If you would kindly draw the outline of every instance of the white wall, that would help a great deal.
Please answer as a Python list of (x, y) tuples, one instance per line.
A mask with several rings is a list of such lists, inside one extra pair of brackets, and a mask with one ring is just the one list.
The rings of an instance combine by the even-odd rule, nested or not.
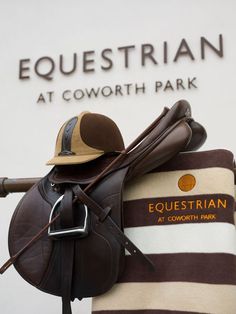
[[(236, 96), (235, 92), (236, 46), (235, 32), (236, 26), (236, 2), (232, 0), (121, 0), (117, 1), (99, 0), (56, 0), (46, 1), (20, 0), (1, 0), (0, 5), (0, 39), (1, 43), (0, 58), (0, 176), (15, 177), (30, 177), (43, 176), (51, 169), (44, 164), (53, 154), (56, 135), (61, 124), (69, 118), (85, 110), (106, 114), (118, 123), (127, 144), (161, 113), (163, 106), (170, 106), (176, 101), (183, 98), (188, 100), (192, 106), (193, 116), (205, 126), (208, 132), (208, 140), (202, 149), (225, 148), (236, 152), (235, 130)], [(0, 279), (0, 310), (2, 314), (45, 313), (56, 314), (60, 313), (61, 303), (60, 299), (43, 293), (32, 287), (21, 279), (12, 266)], [(31, 68), (37, 59), (43, 56), (51, 56), (54, 60), (62, 53), (69, 63), (72, 55), (75, 51), (81, 58), (81, 51), (96, 50), (96, 73), (82, 73), (81, 68), (71, 76), (62, 76), (56, 68), (53, 81), (46, 81), (38, 77), (31, 71), (29, 80), (19, 80), (18, 75), (19, 59), (31, 58)], [(63, 90), (110, 85), (145, 82), (147, 90), (145, 94), (122, 96), (101, 97), (68, 102), (63, 101), (60, 96)], [(22, 195), (9, 195), (6, 199), (0, 199), (0, 265), (8, 258), (7, 235), (10, 219), (16, 205)], [(115, 51), (117, 47), (134, 44), (137, 48), (130, 56), (130, 68), (125, 70), (121, 56), (117, 51), (113, 53), (114, 65), (112, 71), (104, 72), (99, 69), (100, 62), (99, 52), (105, 48), (111, 48)], [(168, 91), (155, 94), (152, 87), (155, 81), (173, 80), (188, 77), (197, 77), (197, 89), (180, 91)], [(183, 57), (177, 63), (171, 62), (163, 65), (161, 48), (164, 40), (168, 42), (170, 59), (173, 59), (182, 38), (186, 39), (196, 58), (195, 62)], [(199, 39), (202, 35), (217, 46), (219, 33), (223, 35), (224, 58), (220, 58), (209, 49), (205, 60), (201, 60)], [(155, 55), (159, 62), (157, 66), (148, 63), (145, 68), (140, 65), (139, 57), (140, 45), (146, 43), (152, 43), (156, 49)], [(90, 314), (90, 300), (81, 302), (77, 301), (73, 303), (74, 313)], [(53, 103), (40, 104), (36, 102), (40, 92), (55, 91)]]

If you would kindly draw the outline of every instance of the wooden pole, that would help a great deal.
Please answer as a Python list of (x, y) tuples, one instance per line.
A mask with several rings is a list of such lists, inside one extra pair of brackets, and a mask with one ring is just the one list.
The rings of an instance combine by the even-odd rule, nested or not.
[(37, 177), (35, 178), (13, 178), (1, 177), (0, 180), (0, 197), (5, 197), (10, 193), (26, 192), (27, 191), (36, 183), (42, 178)]

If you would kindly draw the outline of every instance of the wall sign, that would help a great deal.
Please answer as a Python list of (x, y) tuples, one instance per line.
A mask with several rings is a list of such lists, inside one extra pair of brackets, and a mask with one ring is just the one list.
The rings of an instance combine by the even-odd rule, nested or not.
[[(185, 58), (195, 63), (205, 61), (215, 56), (220, 59), (224, 57), (223, 35), (219, 34), (217, 40), (212, 40), (203, 36), (199, 38), (199, 47), (192, 47), (185, 38), (181, 40), (176, 50), (170, 49), (171, 43), (164, 41), (156, 45), (152, 43), (146, 43), (139, 45), (132, 44), (113, 48), (105, 48), (100, 51), (92, 50), (79, 52), (75, 52), (70, 56), (61, 54), (57, 56), (45, 56), (39, 57), (36, 61), (29, 58), (24, 58), (19, 60), (19, 67), (18, 78), (22, 81), (27, 81), (31, 79), (38, 79), (50, 82), (56, 78), (61, 79), (70, 76), (80, 76), (88, 74), (95, 75), (100, 72), (114, 73), (116, 71), (128, 70), (153, 67), (170, 66), (179, 62)], [(132, 94), (138, 95), (152, 92), (156, 94), (168, 91), (193, 90), (198, 88), (198, 78), (194, 75), (190, 77), (184, 77), (170, 78), (166, 80), (159, 80), (151, 82), (128, 82), (102, 86), (90, 86), (85, 88), (67, 89), (60, 92), (60, 97), (62, 101), (69, 102), (73, 100), (80, 101), (86, 98), (91, 99), (99, 97), (124, 96), (128, 96)], [(44, 103), (53, 102), (56, 91), (42, 91), (36, 98), (36, 103)]]

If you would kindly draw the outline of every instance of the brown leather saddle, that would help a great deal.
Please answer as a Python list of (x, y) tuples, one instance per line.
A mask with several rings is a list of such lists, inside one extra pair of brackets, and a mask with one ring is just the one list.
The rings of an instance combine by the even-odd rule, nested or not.
[(92, 297), (103, 293), (110, 289), (118, 279), (124, 268), (125, 249), (131, 254), (136, 256), (144, 266), (154, 271), (152, 261), (139, 250), (125, 235), (123, 229), (122, 193), (125, 182), (148, 172), (174, 157), (178, 152), (198, 149), (204, 142), (206, 138), (206, 133), (203, 127), (192, 119), (189, 104), (185, 101), (179, 101), (171, 109), (165, 108), (163, 112), (144, 133), (125, 150), (119, 154), (105, 155), (85, 164), (65, 166), (56, 166), (38, 183), (33, 186), (24, 196), (18, 205), (12, 218), (9, 231), (9, 249), (11, 258), (0, 270), (2, 274), (13, 262), (16, 269), (25, 280), (42, 291), (62, 297), (63, 303), (63, 314), (71, 313), (70, 301), (76, 298)]

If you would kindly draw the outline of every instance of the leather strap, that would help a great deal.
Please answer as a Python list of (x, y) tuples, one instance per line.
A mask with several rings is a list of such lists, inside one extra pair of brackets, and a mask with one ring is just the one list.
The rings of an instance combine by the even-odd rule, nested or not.
[[(62, 304), (62, 314), (72, 314), (70, 300), (71, 302), (71, 291), (73, 275), (74, 255), (74, 246), (75, 244), (73, 238), (65, 239), (62, 238), (61, 243), (62, 254), (61, 255), (61, 282)], [(73, 194), (71, 189), (67, 188), (65, 192), (61, 203), (62, 209), (61, 208), (60, 223), (63, 228), (68, 228), (68, 226), (72, 226), (74, 221), (73, 212), (72, 199), (73, 201)]]
[(71, 303), (71, 290), (73, 273), (74, 255), (74, 240), (70, 239), (69, 241), (67, 240), (62, 240), (62, 251), (61, 258), (62, 262), (61, 263), (62, 267), (61, 272), (61, 281), (62, 301), (62, 314), (72, 314), (71, 306), (70, 301)]
[(74, 193), (77, 199), (78, 199), (83, 203), (88, 206), (89, 209), (99, 218), (99, 222), (104, 224), (111, 233), (120, 244), (132, 255), (133, 255), (137, 256), (142, 263), (144, 262), (148, 266), (151, 271), (155, 271), (155, 267), (152, 261), (138, 249), (138, 248), (122, 231), (112, 219), (109, 214), (110, 209), (110, 207), (108, 211), (108, 208), (104, 209), (98, 204), (81, 189), (79, 185), (75, 185), (77, 186), (72, 187)]

